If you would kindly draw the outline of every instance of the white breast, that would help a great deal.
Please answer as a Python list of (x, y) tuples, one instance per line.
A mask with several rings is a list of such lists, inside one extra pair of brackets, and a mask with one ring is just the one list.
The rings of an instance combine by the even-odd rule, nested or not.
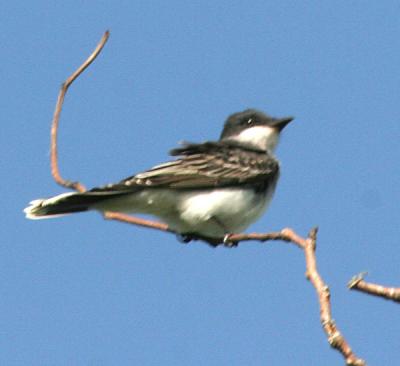
[(181, 226), (178, 231), (185, 232), (201, 232), (203, 236), (222, 237), (228, 233), (236, 233), (241, 232), (246, 229), (249, 225), (260, 217), (267, 207), (273, 193), (263, 195), (255, 193), (253, 189), (226, 188), (193, 195), (189, 195), (182, 200), (180, 210)]
[(260, 217), (267, 207), (271, 199), (275, 186), (271, 183), (271, 189), (264, 194), (255, 192), (252, 188), (232, 188), (185, 191), (166, 189), (153, 189), (145, 190), (126, 196), (106, 201), (93, 207), (100, 210), (107, 210), (148, 214), (158, 217), (164, 222), (168, 224), (170, 228), (179, 233), (197, 233), (205, 236), (222, 238), (228, 233), (238, 233), (243, 231), (252, 223)]

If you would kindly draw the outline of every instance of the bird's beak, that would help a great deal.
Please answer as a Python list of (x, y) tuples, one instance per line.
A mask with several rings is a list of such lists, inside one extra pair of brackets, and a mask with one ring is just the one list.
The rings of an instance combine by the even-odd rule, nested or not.
[(286, 117), (282, 118), (278, 118), (273, 121), (272, 126), (276, 128), (280, 131), (282, 131), (284, 127), (294, 119), (294, 117)]

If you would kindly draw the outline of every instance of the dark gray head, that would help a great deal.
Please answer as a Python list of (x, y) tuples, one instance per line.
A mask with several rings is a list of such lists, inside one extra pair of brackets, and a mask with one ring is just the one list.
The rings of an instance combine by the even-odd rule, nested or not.
[(227, 119), (220, 137), (220, 140), (231, 140), (250, 145), (259, 149), (273, 151), (278, 143), (280, 133), (287, 124), (293, 120), (293, 117), (278, 118), (274, 118), (255, 109), (247, 109), (247, 110), (230, 115)]

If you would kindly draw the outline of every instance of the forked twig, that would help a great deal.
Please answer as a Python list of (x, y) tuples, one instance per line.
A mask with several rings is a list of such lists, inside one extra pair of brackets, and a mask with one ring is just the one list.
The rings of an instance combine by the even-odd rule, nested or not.
[(305, 256), (306, 268), (306, 277), (312, 284), (317, 292), (320, 308), (320, 320), (323, 328), (327, 336), (329, 344), (343, 355), (347, 365), (360, 366), (366, 365), (365, 361), (357, 357), (344, 337), (341, 333), (332, 317), (330, 299), (330, 294), (329, 287), (326, 285), (318, 271), (315, 251), (316, 247), (317, 231), (317, 227), (311, 230), (307, 238), (302, 238), (291, 229), (287, 228), (280, 232), (270, 233), (260, 233), (240, 234), (232, 235), (229, 239), (236, 242), (248, 240), (268, 241), (273, 240), (281, 240), (294, 244), (303, 250)]
[(390, 287), (386, 287), (381, 285), (368, 282), (364, 280), (366, 273), (360, 273), (359, 275), (355, 276), (349, 281), (348, 286), (349, 290), (355, 290), (372, 295), (383, 298), (387, 300), (391, 300), (396, 302), (400, 302), (400, 288)]
[[(240, 242), (254, 240), (263, 242), (279, 240), (289, 242), (297, 246), (303, 250), (305, 256), (306, 268), (306, 277), (312, 284), (317, 292), (320, 308), (320, 319), (324, 330), (331, 346), (342, 354), (345, 360), (347, 365), (360, 366), (365, 365), (365, 362), (354, 354), (349, 345), (338, 329), (331, 315), (330, 295), (328, 286), (325, 284), (317, 270), (316, 258), (315, 253), (317, 228), (311, 230), (308, 238), (303, 238), (298, 235), (291, 229), (284, 229), (280, 232), (266, 233), (234, 234), (228, 237), (228, 242), (222, 244), (221, 240), (203, 237), (197, 238), (213, 246), (223, 244), (227, 246), (236, 246)], [(81, 183), (68, 181), (61, 177), (58, 167), (57, 150), (57, 134), (60, 115), (66, 93), (69, 87), (73, 82), (95, 59), (99, 54), (107, 41), (109, 36), (108, 30), (104, 35), (94, 51), (82, 65), (62, 84), (55, 110), (51, 130), (51, 170), (54, 180), (62, 186), (81, 192), (86, 191), (85, 187)], [(104, 212), (103, 216), (107, 219), (114, 220), (171, 233), (175, 233), (166, 224), (154, 221), (147, 220), (115, 212)]]

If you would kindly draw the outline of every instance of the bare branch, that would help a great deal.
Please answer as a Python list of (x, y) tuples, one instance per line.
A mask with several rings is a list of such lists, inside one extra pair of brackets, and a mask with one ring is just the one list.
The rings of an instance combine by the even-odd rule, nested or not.
[(88, 58), (83, 63), (61, 86), (56, 105), (53, 117), (51, 129), (51, 172), (54, 179), (58, 184), (64, 187), (73, 189), (82, 192), (86, 190), (84, 186), (80, 183), (67, 180), (61, 177), (58, 166), (57, 140), (59, 121), (65, 96), (70, 86), (80, 75), (95, 59), (99, 54), (103, 48), (109, 37), (109, 31), (106, 31), (96, 48)]
[(320, 320), (324, 330), (328, 338), (328, 341), (332, 348), (337, 349), (344, 356), (347, 365), (365, 365), (365, 361), (357, 357), (354, 353), (346, 340), (337, 327), (331, 315), (330, 292), (329, 287), (324, 282), (317, 269), (316, 255), (315, 255), (317, 232), (317, 227), (311, 230), (307, 239), (303, 241), (303, 247), (306, 263), (306, 278), (312, 283), (316, 290), (318, 295), (320, 307)]
[[(291, 229), (287, 228), (279, 232), (264, 233), (234, 234), (230, 235), (225, 238), (211, 238), (199, 236), (194, 237), (184, 238), (185, 243), (191, 240), (200, 240), (205, 242), (214, 247), (221, 245), (229, 247), (236, 246), (245, 241), (258, 241), (262, 242), (279, 240), (291, 243), (302, 249), (305, 255), (306, 269), (306, 277), (312, 284), (317, 292), (320, 308), (320, 319), (324, 330), (331, 346), (342, 354), (345, 360), (347, 365), (360, 366), (364, 366), (365, 362), (354, 354), (349, 345), (343, 336), (339, 331), (331, 315), (330, 295), (328, 286), (324, 282), (317, 269), (317, 265), (315, 253), (317, 229), (312, 229), (307, 238), (302, 238)], [(108, 30), (104, 35), (94, 51), (82, 65), (62, 84), (55, 110), (51, 130), (51, 170), (54, 180), (59, 184), (67, 188), (71, 188), (81, 192), (85, 191), (84, 185), (79, 182), (71, 182), (61, 177), (58, 167), (57, 146), (57, 135), (60, 115), (66, 93), (69, 87), (79, 76), (94, 60), (99, 54), (107, 41), (109, 36)], [(165, 232), (176, 233), (163, 223), (147, 220), (116, 212), (103, 212), (104, 219), (115, 220)]]
[(310, 232), (307, 238), (303, 238), (288, 227), (279, 232), (239, 234), (232, 234), (223, 241), (217, 239), (213, 241), (208, 238), (197, 237), (196, 239), (205, 241), (213, 246), (223, 245), (229, 247), (236, 246), (246, 241), (259, 241), (261, 242), (281, 240), (295, 245), (303, 250), (305, 256), (306, 268), (306, 277), (312, 284), (317, 292), (320, 308), (320, 320), (323, 328), (327, 336), (329, 344), (343, 355), (347, 365), (358, 366), (366, 366), (365, 361), (355, 355), (347, 341), (339, 330), (332, 316), (330, 298), (330, 291), (328, 286), (326, 285), (318, 271), (315, 250), (316, 250), (317, 228), (313, 228)]
[(149, 228), (166, 232), (169, 232), (174, 233), (173, 231), (168, 228), (168, 225), (160, 222), (142, 219), (140, 218), (116, 212), (107, 211), (103, 215), (105, 219), (114, 220), (120, 221), (126, 223)]
[(326, 285), (318, 271), (315, 251), (316, 247), (317, 232), (317, 228), (312, 229), (306, 239), (301, 237), (288, 227), (277, 233), (265, 233), (239, 234), (230, 236), (229, 240), (239, 241), (244, 240), (257, 240), (261, 241), (270, 240), (281, 240), (292, 243), (301, 248), (304, 252), (306, 265), (306, 277), (312, 284), (317, 292), (320, 308), (320, 320), (323, 328), (327, 336), (328, 341), (332, 348), (337, 349), (344, 357), (347, 365), (362, 366), (366, 364), (365, 361), (357, 357), (354, 353), (346, 340), (337, 327), (332, 317), (331, 310), (329, 287)]
[[(79, 182), (73, 182), (65, 179), (61, 176), (58, 165), (57, 140), (60, 116), (67, 91), (72, 84), (99, 55), (109, 38), (110, 32), (106, 31), (95, 49), (91, 54), (67, 79), (61, 86), (56, 105), (53, 117), (51, 128), (51, 173), (55, 181), (60, 185), (67, 188), (73, 189), (80, 192), (86, 191), (85, 186)], [(136, 225), (169, 232), (168, 225), (159, 222), (142, 219), (120, 213), (108, 212), (104, 212), (104, 218), (111, 220), (115, 220)]]
[(400, 302), (400, 288), (390, 287), (386, 287), (381, 285), (368, 282), (364, 281), (364, 276), (365, 278), (366, 273), (361, 273), (351, 279), (348, 284), (348, 288), (351, 290), (355, 290), (386, 299), (387, 300), (391, 300), (396, 302)]

